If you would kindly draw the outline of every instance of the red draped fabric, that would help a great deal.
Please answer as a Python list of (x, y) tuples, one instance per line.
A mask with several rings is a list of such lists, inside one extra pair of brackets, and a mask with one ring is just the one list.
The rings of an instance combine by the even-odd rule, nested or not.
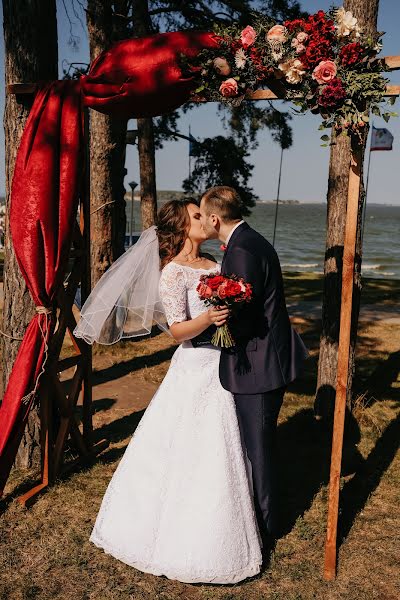
[(156, 116), (172, 111), (188, 100), (193, 84), (192, 78), (188, 79), (183, 78), (178, 63), (180, 53), (190, 57), (194, 55), (204, 48), (216, 46), (217, 42), (212, 34), (200, 32), (173, 32), (136, 39), (125, 40), (115, 44), (109, 50), (104, 52), (93, 62), (89, 74), (81, 78), (85, 104), (101, 112), (123, 118)]
[[(38, 92), (27, 122), (16, 160), (11, 192), (10, 229), (17, 261), (36, 306), (51, 308), (58, 286), (62, 283), (70, 247), (73, 222), (76, 216), (81, 174), (83, 132), (80, 87), (78, 81), (58, 81), (46, 85)], [(2, 490), (14, 460), (34, 397), (30, 394), (43, 364), (45, 348), (54, 329), (54, 315), (37, 313), (27, 328), (16, 359), (0, 409), (0, 490)]]
[[(178, 66), (179, 54), (193, 56), (203, 48), (217, 45), (213, 35), (205, 32), (175, 32), (119, 42), (98, 57), (91, 67), (89, 74), (73, 81), (56, 81), (41, 86), (37, 94), (24, 131), (16, 161), (11, 192), (10, 229), (17, 261), (36, 306), (51, 309), (58, 289), (62, 285), (66, 269), (83, 172), (83, 106), (89, 106), (101, 112), (123, 118), (155, 116), (171, 111), (187, 101), (193, 84), (192, 79), (184, 79)], [(16, 455), (38, 384), (38, 376), (42, 371), (47, 346), (55, 325), (54, 315), (39, 308), (26, 331), (17, 356), (0, 409), (0, 496), (3, 490)]]

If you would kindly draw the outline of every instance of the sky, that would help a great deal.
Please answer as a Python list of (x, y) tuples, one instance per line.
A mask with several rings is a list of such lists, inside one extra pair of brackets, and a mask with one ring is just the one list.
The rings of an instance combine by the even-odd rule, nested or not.
[[(326, 202), (329, 156), (329, 148), (321, 147), (319, 125), (321, 120), (319, 116), (307, 114), (300, 116), (294, 115), (291, 122), (294, 142), (292, 147), (284, 153), (280, 198), (285, 199), (294, 199), (304, 202)], [(394, 146), (392, 152), (372, 152), (371, 159), (368, 196), (368, 203), (376, 203), (400, 205), (400, 117), (392, 118), (388, 125), (380, 118), (374, 117), (373, 124), (377, 127), (387, 127), (394, 136)], [(280, 149), (267, 130), (259, 132), (259, 147), (251, 153), (250, 160), (254, 167), (253, 174), (249, 184), (260, 199), (275, 199), (277, 190)], [(157, 188), (164, 190), (180, 190), (183, 179), (188, 176), (188, 142), (181, 140), (166, 143), (156, 154), (156, 172)], [(79, 38), (77, 50), (69, 43), (70, 27), (63, 4), (70, 10), (72, 0), (57, 0), (57, 12), (59, 39), (59, 76), (62, 77), (62, 67), (65, 62), (89, 62), (89, 54), (87, 34), (71, 12), (74, 34)], [(226, 135), (215, 102), (197, 107), (178, 120), (178, 131), (187, 135), (190, 124), (192, 135), (199, 139), (220, 134)], [(400, 55), (400, 0), (380, 0), (378, 30), (384, 32), (382, 55)], [(137, 147), (128, 145), (126, 165), (128, 173), (125, 179), (125, 188), (129, 190), (128, 181), (139, 181)], [(303, 10), (314, 12), (320, 9), (326, 10), (333, 4), (339, 6), (343, 3), (330, 0), (301, 0)], [(5, 188), (4, 128), (0, 127), (0, 196), (4, 196)], [(3, 83), (0, 89), (0, 112), (4, 112), (4, 39), (0, 35), (0, 79)], [(387, 75), (393, 82), (400, 85), (400, 70)], [(288, 110), (290, 104), (276, 101), (275, 106), (279, 109)], [(136, 128), (136, 120), (131, 120), (127, 127)], [(393, 108), (400, 113), (400, 98)]]

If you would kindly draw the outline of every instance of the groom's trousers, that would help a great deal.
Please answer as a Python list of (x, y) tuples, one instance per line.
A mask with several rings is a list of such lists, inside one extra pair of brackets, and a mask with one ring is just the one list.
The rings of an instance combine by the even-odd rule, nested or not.
[(278, 534), (277, 493), (277, 447), (276, 440), (277, 420), (282, 403), (286, 387), (282, 387), (262, 394), (234, 394), (240, 430), (247, 453), (252, 466), (252, 472), (255, 508), (260, 526), (263, 530), (263, 534), (274, 537)]

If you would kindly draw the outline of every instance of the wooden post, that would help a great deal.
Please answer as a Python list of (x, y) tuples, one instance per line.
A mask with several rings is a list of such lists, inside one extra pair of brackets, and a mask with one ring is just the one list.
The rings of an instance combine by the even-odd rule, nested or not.
[[(91, 267), (90, 260), (91, 256), (90, 245), (90, 140), (89, 109), (85, 106), (84, 111), (85, 159), (85, 175), (84, 188), (80, 204), (80, 227), (82, 238), (83, 251), (86, 258), (82, 266), (81, 285), (81, 307), (84, 303), (91, 292)], [(93, 432), (92, 417), (92, 346), (86, 343), (83, 355), (84, 367), (84, 374), (82, 384), (82, 408), (83, 414), (82, 418), (83, 436), (88, 448), (91, 448), (93, 443), (92, 436)]]
[(353, 284), (359, 193), (360, 188), (361, 150), (359, 145), (354, 143), (350, 168), (343, 261), (339, 346), (338, 351), (337, 380), (333, 432), (330, 477), (328, 507), (328, 517), (325, 552), (324, 579), (329, 580), (334, 579), (336, 574), (337, 533), (341, 465), (347, 390), (351, 325)]

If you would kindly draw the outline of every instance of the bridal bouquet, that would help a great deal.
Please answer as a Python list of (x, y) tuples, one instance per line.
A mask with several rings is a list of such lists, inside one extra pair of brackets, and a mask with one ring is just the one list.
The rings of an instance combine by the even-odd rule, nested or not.
[[(245, 282), (242, 278), (232, 275), (230, 277), (212, 273), (210, 274), (201, 276), (197, 289), (200, 299), (204, 301), (207, 306), (224, 306), (234, 310), (246, 302), (250, 301), (252, 297), (252, 288), (251, 284)], [(218, 327), (211, 340), (212, 344), (218, 346), (228, 348), (236, 345), (227, 324)]]

